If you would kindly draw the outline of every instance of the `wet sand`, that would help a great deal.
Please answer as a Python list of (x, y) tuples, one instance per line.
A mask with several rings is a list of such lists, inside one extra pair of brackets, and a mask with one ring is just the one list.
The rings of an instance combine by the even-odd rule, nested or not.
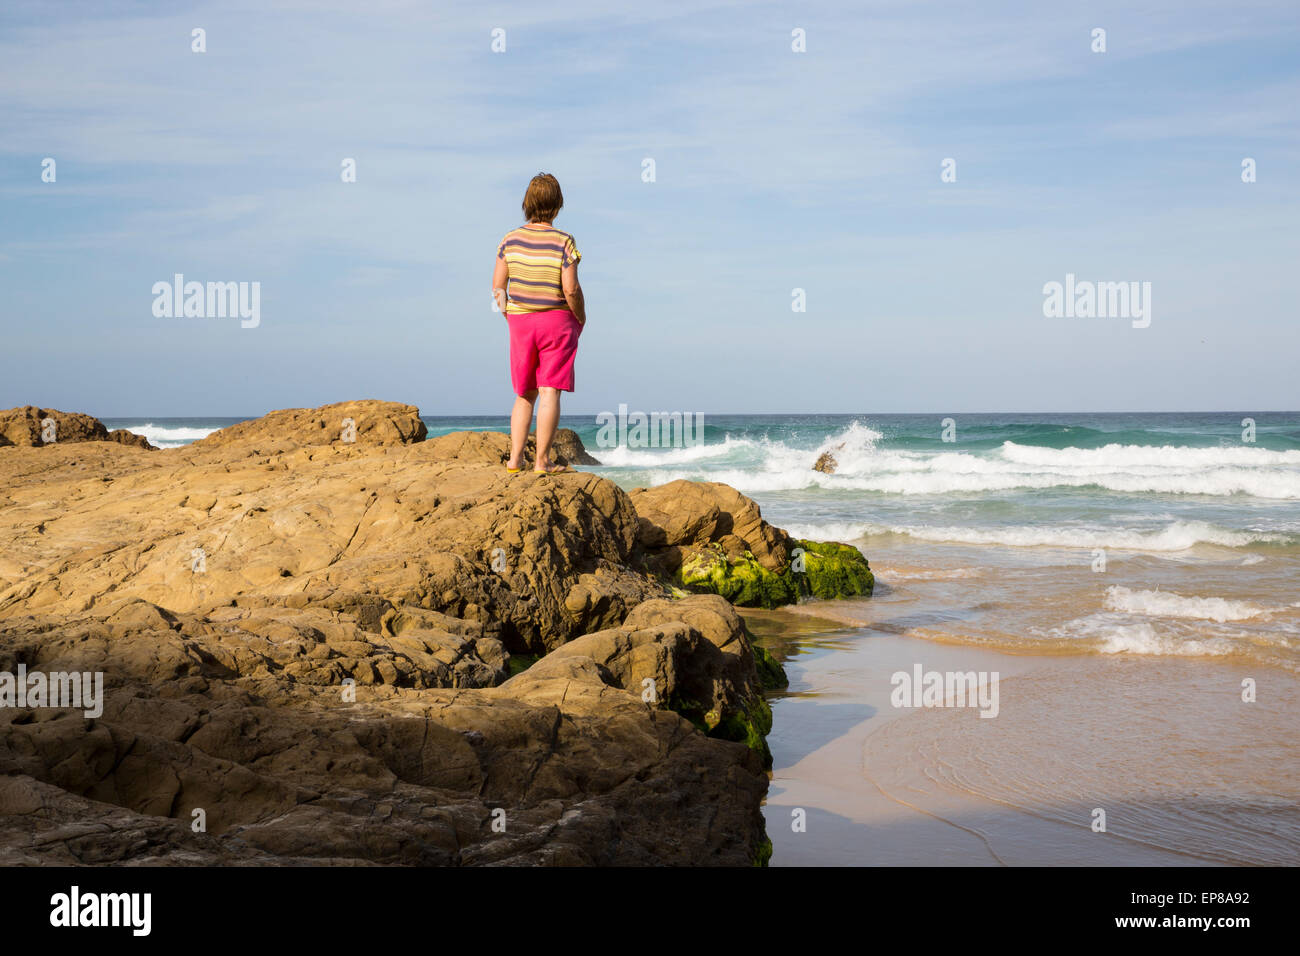
[[(751, 631), (785, 663), (792, 686), (773, 702), (773, 778), (764, 813), (774, 849), (772, 865), (1235, 865), (1300, 863), (1300, 751), (1291, 711), (1300, 695), (1300, 678), (1253, 662), (1128, 656), (1014, 654), (908, 636), (947, 612), (910, 588), (891, 588), (886, 577), (875, 602), (833, 602), (771, 612), (746, 612)], [(999, 714), (988, 720), (971, 708), (896, 708), (891, 702), (891, 675), (919, 664), (927, 671), (999, 672)], [(1253, 704), (1241, 701), (1241, 681), (1255, 679), (1259, 697)], [(796, 807), (806, 812), (806, 832), (792, 829)], [(1094, 809), (1105, 810), (1106, 832), (1094, 832)]]

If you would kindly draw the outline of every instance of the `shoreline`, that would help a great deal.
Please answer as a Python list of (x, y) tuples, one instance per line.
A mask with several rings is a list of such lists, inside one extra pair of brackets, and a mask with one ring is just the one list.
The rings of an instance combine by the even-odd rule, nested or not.
[[(1131, 761), (1160, 761), (1165, 747), (1195, 763), (1197, 749), (1241, 748), (1246, 741), (1224, 721), (1207, 720), (1204, 696), (1214, 695), (1216, 712), (1234, 707), (1232, 692), (1241, 676), (1259, 671), (1213, 659), (1157, 661), (1089, 656), (1011, 654), (978, 646), (942, 644), (864, 626), (845, 627), (842, 612), (821, 618), (815, 605), (744, 615), (757, 640), (783, 659), (792, 684), (773, 704), (773, 780), (763, 807), (773, 847), (772, 865), (958, 865), (1204, 866), (1300, 863), (1300, 777), (1270, 761), (1268, 774), (1251, 774), (1235, 788), (1215, 792), (1215, 766), (1196, 778), (1165, 786)], [(986, 724), (971, 710), (891, 707), (889, 675), (919, 663), (930, 669), (999, 672), (1002, 712)], [(1300, 680), (1281, 670), (1269, 676), (1271, 692), (1280, 696), (1261, 714), (1278, 759), (1300, 760), (1300, 747), (1284, 744), (1286, 695), (1300, 693)], [(1168, 725), (1129, 726), (1133, 720), (1159, 717), (1196, 728), (1191, 735)], [(1131, 709), (1137, 688), (1161, 701), (1142, 712)], [(1106, 833), (1091, 830), (1096, 805), (1108, 811)], [(807, 831), (793, 833), (791, 810), (806, 810)], [(1117, 771), (1110, 741), (1123, 739), (1126, 760)], [(1072, 770), (1061, 769), (1063, 754), (1073, 761)], [(1135, 667), (1142, 671), (1140, 683), (1130, 683)], [(1129, 681), (1128, 696), (1113, 689)]]

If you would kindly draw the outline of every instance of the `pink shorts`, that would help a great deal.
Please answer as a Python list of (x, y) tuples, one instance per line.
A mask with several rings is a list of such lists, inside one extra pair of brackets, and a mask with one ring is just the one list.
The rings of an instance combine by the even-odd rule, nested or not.
[(574, 388), (574, 362), (582, 327), (569, 309), (555, 309), (531, 313), (511, 314), (507, 316), (510, 332), (510, 359), (512, 382), (516, 394), (520, 395), (541, 387), (550, 387), (572, 392)]

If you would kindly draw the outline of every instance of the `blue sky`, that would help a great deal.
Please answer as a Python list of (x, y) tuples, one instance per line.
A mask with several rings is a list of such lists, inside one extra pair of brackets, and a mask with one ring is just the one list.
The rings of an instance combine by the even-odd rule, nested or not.
[[(0, 10), (0, 407), (33, 404), (101, 415), (246, 415), (366, 396), (412, 402), (428, 414), (505, 413), (510, 401), (505, 321), (491, 309), (490, 278), (497, 241), (516, 224), (526, 181), (542, 169), (561, 179), (567, 204), (556, 224), (577, 237), (589, 316), (566, 414), (630, 408), (713, 412), (905, 412), (1295, 409), (1300, 349), (1295, 278), (1300, 255), (1300, 4), (1282, 3), (743, 3), (219, 3), (6, 3)], [(1139, 330), (1123, 319), (1045, 319), (1042, 286), (1070, 273), (1087, 280), (1152, 282), (1152, 325)], [(194, 280), (261, 282), (261, 326), (248, 330), (232, 319), (154, 318), (152, 285), (179, 272)], [(358, 182), (340, 182), (342, 158), (357, 159)], [(190, 52), (192, 28), (206, 29), (207, 53)], [(1242, 158), (1256, 159), (1258, 182), (1241, 182)], [(43, 158), (57, 160), (57, 183), (40, 181)], [(940, 163), (955, 158), (957, 182), (940, 182)], [(792, 289), (806, 289), (807, 312), (791, 312)], [(1106, 29), (1107, 52), (1091, 52), (1093, 28)], [(807, 53), (791, 51), (792, 29), (806, 30)], [(506, 52), (491, 52), (492, 29), (506, 30)], [(656, 182), (641, 181), (643, 158), (655, 159)]]

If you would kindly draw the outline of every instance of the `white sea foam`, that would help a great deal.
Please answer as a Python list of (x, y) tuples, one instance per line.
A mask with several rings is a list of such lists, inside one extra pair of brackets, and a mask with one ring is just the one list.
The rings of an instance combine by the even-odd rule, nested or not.
[[(1185, 550), (1202, 543), (1231, 547), (1243, 547), (1260, 543), (1288, 543), (1294, 536), (1261, 532), (1229, 530), (1208, 522), (1178, 520), (1156, 530), (1090, 528), (1059, 526), (1012, 526), (983, 528), (965, 527), (860, 525), (859, 536), (883, 533), (906, 535), (920, 540), (979, 545), (1000, 545), (1018, 547), (1043, 547), (1170, 552)], [(803, 537), (816, 537), (810, 533)]]
[(863, 537), (877, 526), (864, 522), (796, 522), (783, 522), (782, 527), (794, 537), (819, 541), (834, 541), (849, 543)]
[(635, 468), (661, 468), (673, 465), (702, 462), (734, 456), (740, 450), (755, 448), (759, 443), (744, 439), (734, 439), (729, 436), (723, 442), (685, 447), (651, 448), (630, 448), (623, 446), (604, 448), (597, 446), (586, 449), (605, 466)]
[(1113, 614), (1102, 613), (1071, 621), (1050, 631), (1051, 636), (1073, 644), (1082, 644), (1100, 653), (1109, 654), (1130, 654), (1160, 656), (1225, 656), (1245, 649), (1237, 642), (1227, 637), (1186, 636), (1181, 633), (1159, 631), (1153, 623), (1147, 621), (1127, 622)]
[(1100, 640), (1097, 649), (1103, 653), (1172, 656), (1225, 656), (1240, 650), (1232, 641), (1223, 638), (1191, 639), (1159, 634), (1150, 623), (1140, 622), (1135, 624), (1115, 627)]
[(1275, 451), (1244, 445), (1197, 448), (1177, 446), (1146, 446), (1111, 444), (1095, 449), (1066, 448), (1058, 449), (1022, 445), (1009, 441), (1002, 444), (1001, 455), (1006, 461), (1040, 467), (1069, 468), (1091, 468), (1108, 471), (1118, 468), (1150, 467), (1165, 470), (1177, 468), (1196, 470), (1226, 466), (1256, 468), (1264, 466), (1279, 466), (1300, 467), (1300, 450)]
[(967, 579), (982, 576), (984, 568), (942, 568), (924, 569), (910, 568), (876, 567), (875, 571), (877, 579), (892, 580), (938, 580)]
[(145, 438), (155, 445), (162, 447), (177, 446), (201, 439), (219, 430), (219, 426), (207, 427), (174, 427), (156, 426), (152, 422), (139, 425), (132, 424), (125, 427), (130, 431)]
[[(1122, 493), (1220, 496), (1241, 495), (1280, 500), (1300, 500), (1300, 451), (1274, 451), (1248, 446), (1201, 448), (1112, 444), (1096, 449), (1067, 448), (1055, 449), (1004, 442), (999, 448), (986, 451), (912, 451), (881, 449), (882, 433), (856, 420), (814, 449), (794, 447), (780, 441), (732, 440), (704, 447), (718, 450), (716, 454), (687, 448), (688, 455), (633, 451), (621, 459), (614, 449), (601, 458), (611, 464), (654, 469), (654, 482), (686, 478), (724, 481), (748, 493), (819, 488), (910, 495), (942, 495), (1030, 489), (1094, 487)], [(836, 470), (830, 474), (812, 471), (812, 465), (824, 451), (836, 458)]]
[(1144, 590), (1134, 590), (1120, 586), (1107, 587), (1105, 605), (1111, 610), (1149, 616), (1212, 620), (1220, 623), (1246, 620), (1268, 614), (1269, 610), (1246, 602), (1213, 597), (1209, 598), (1179, 595), (1171, 592)]

